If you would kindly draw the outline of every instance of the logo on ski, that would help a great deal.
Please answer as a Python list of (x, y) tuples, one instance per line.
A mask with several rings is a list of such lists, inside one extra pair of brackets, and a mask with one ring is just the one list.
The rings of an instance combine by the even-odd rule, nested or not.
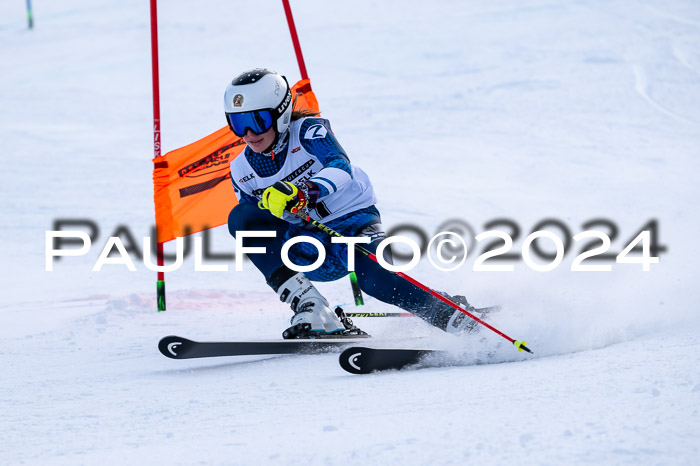
[(168, 352), (169, 352), (174, 356), (178, 356), (177, 352), (175, 350), (183, 343), (181, 342), (173, 342), (167, 345), (167, 347)]
[(351, 354), (348, 358), (348, 364), (352, 367), (358, 371), (361, 371), (361, 369), (356, 363), (358, 358), (362, 353), (360, 352), (356, 352), (358, 353)]

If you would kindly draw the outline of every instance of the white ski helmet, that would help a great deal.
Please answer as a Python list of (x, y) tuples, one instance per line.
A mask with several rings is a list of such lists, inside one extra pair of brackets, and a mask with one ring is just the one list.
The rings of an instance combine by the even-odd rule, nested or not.
[(226, 89), (224, 97), (224, 107), (229, 127), (237, 136), (242, 137), (248, 129), (259, 135), (274, 126), (278, 136), (284, 134), (290, 124), (292, 109), (292, 96), (291, 89), (285, 77), (266, 69), (254, 69), (243, 73), (233, 79)]

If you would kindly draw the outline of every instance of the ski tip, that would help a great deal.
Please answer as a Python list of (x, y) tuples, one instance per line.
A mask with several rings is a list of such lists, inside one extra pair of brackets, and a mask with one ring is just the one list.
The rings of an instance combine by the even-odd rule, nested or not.
[(372, 370), (365, 365), (367, 357), (374, 350), (364, 347), (351, 347), (343, 351), (339, 356), (339, 363), (344, 370), (353, 374), (369, 374)]
[(166, 336), (161, 339), (158, 344), (158, 348), (161, 353), (165, 356), (174, 359), (178, 359), (182, 358), (181, 350), (183, 346), (187, 347), (187, 344), (191, 343), (192, 341), (182, 337), (176, 336)]
[(524, 341), (514, 340), (513, 342), (514, 346), (518, 349), (518, 353), (519, 352), (525, 351), (531, 354), (535, 354), (526, 346), (528, 342)]
[(380, 348), (357, 347), (346, 348), (339, 356), (339, 362), (341, 367), (348, 372), (355, 374), (368, 374), (376, 371), (399, 370), (411, 365), (418, 364), (424, 356), (437, 352), (436, 350), (424, 349)]

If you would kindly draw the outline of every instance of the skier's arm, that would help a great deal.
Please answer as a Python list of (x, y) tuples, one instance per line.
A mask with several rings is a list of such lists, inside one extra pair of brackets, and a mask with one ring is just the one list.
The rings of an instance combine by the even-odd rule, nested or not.
[(308, 180), (319, 188), (319, 200), (338, 191), (344, 185), (352, 180), (352, 169), (346, 153), (333, 134), (328, 120), (320, 118), (308, 118), (303, 122), (300, 133), (300, 141), (305, 150), (317, 157), (324, 167)]

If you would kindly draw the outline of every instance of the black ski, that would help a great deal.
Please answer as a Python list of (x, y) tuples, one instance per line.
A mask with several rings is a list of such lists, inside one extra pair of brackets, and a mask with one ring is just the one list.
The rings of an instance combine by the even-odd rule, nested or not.
[(336, 351), (357, 343), (362, 340), (357, 338), (329, 338), (252, 341), (208, 342), (199, 342), (176, 336), (168, 336), (161, 339), (158, 345), (159, 350), (164, 356), (174, 359), (185, 359), (209, 357), (253, 355), (288, 354), (310, 354)]
[(439, 350), (413, 349), (376, 349), (356, 346), (345, 349), (339, 356), (339, 362), (342, 368), (351, 373), (356, 374), (367, 374), (375, 371), (392, 370), (398, 370), (410, 365), (418, 364), (425, 356), (443, 353)]

